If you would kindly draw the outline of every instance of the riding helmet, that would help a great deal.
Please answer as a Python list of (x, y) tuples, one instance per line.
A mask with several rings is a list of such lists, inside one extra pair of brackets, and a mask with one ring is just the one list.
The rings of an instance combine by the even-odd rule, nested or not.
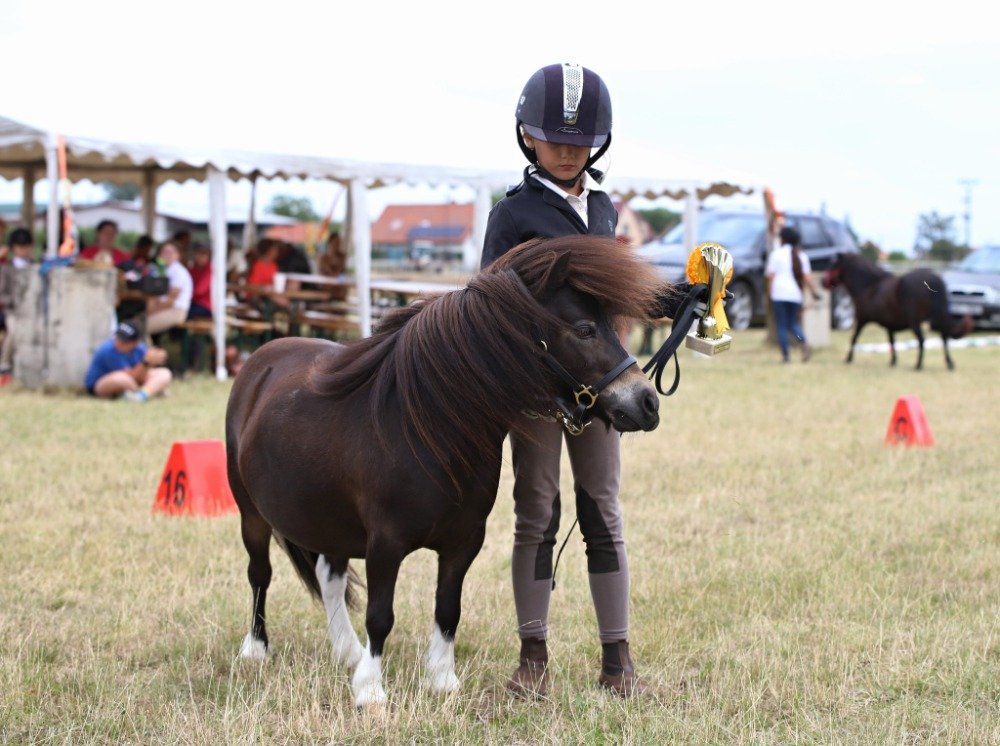
[(542, 67), (530, 77), (519, 98), (516, 110), (517, 138), (522, 151), (531, 163), (537, 163), (537, 156), (523, 141), (520, 129), (533, 138), (547, 142), (580, 146), (601, 149), (587, 162), (588, 169), (607, 149), (611, 141), (612, 115), (610, 96), (606, 85), (595, 72), (576, 64), (562, 63)]

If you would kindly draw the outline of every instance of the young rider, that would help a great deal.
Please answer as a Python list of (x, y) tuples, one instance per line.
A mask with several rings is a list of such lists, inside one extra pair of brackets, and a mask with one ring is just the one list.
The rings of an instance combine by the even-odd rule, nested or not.
[[(604, 175), (592, 166), (610, 147), (612, 122), (610, 97), (604, 81), (591, 70), (572, 64), (553, 64), (534, 72), (525, 86), (516, 107), (516, 140), (529, 162), (522, 181), (491, 209), (486, 232), (482, 262), (483, 267), (516, 245), (533, 238), (581, 234), (614, 236), (618, 217), (609, 197), (599, 186)], [(577, 436), (565, 437), (575, 483), (576, 511), (585, 542), (590, 585), (603, 655), (598, 684), (623, 698), (641, 693), (647, 688), (635, 672), (629, 649), (629, 575), (619, 500), (620, 468), (620, 435), (596, 423)], [(519, 666), (506, 686), (517, 695), (545, 696), (548, 685), (548, 615), (553, 573), (553, 551), (560, 518), (559, 476), (563, 428), (552, 419), (533, 419), (531, 439), (511, 436), (514, 473), (515, 532), (512, 563), (512, 578), (521, 647)]]

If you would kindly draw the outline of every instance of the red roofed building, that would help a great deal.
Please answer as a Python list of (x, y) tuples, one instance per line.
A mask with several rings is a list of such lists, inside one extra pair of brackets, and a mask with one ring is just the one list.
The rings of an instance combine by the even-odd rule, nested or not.
[(416, 259), (420, 257), (431, 257), (437, 259), (462, 259), (464, 249), (473, 240), (474, 204), (444, 204), (388, 205), (372, 226), (372, 240), (373, 256), (392, 259)]
[(638, 246), (654, 239), (653, 230), (644, 217), (630, 207), (618, 197), (614, 197), (612, 201), (615, 208), (619, 215), (616, 231), (616, 236), (624, 236), (628, 238), (631, 246)]

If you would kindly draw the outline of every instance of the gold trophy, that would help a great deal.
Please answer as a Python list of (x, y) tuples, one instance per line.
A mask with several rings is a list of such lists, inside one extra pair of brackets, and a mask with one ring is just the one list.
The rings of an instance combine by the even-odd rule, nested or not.
[(734, 267), (732, 257), (724, 247), (715, 243), (702, 243), (697, 246), (689, 257), (687, 268), (687, 277), (690, 283), (706, 283), (709, 288), (709, 299), (704, 312), (699, 320), (695, 331), (690, 332), (686, 338), (686, 347), (710, 357), (730, 349), (732, 337), (726, 333), (730, 328), (725, 314), (723, 302), (726, 287), (732, 277)]

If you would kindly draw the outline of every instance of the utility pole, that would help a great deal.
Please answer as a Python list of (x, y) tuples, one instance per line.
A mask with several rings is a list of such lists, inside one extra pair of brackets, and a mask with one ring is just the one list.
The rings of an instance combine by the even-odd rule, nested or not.
[(965, 245), (967, 249), (972, 249), (971, 236), (971, 218), (972, 196), (972, 188), (979, 183), (979, 179), (967, 178), (959, 179), (959, 184), (965, 188), (965, 193), (963, 198), (964, 210), (963, 216), (965, 227)]

